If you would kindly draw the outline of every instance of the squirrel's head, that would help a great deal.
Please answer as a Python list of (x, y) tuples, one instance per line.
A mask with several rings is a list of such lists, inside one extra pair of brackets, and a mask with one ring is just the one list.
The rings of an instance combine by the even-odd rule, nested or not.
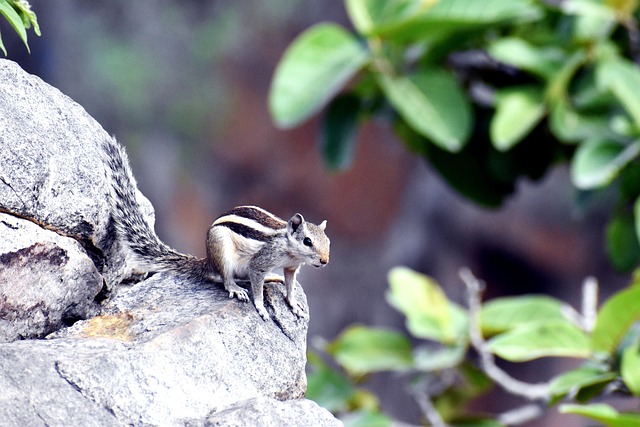
[(306, 222), (301, 214), (297, 213), (287, 222), (287, 236), (294, 256), (315, 267), (322, 267), (329, 263), (330, 243), (330, 239), (325, 235), (326, 220), (318, 225), (312, 223)]

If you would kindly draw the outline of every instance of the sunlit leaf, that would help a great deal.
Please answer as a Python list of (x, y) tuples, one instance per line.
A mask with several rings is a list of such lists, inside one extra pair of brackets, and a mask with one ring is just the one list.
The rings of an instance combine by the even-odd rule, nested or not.
[(457, 152), (464, 146), (469, 139), (472, 125), (472, 115), (469, 103), (456, 79), (451, 74), (439, 69), (427, 69), (409, 77), (380, 74), (380, 83), (389, 101), (407, 123), (418, 132), (429, 139), (442, 148), (451, 152)]
[(312, 368), (307, 375), (307, 379), (308, 383), (306, 396), (331, 412), (337, 412), (347, 410), (348, 401), (355, 395), (355, 388), (348, 379), (331, 368), (315, 353), (309, 353), (308, 358), (308, 365)]
[(580, 415), (598, 422), (608, 427), (640, 427), (640, 414), (630, 413), (619, 413), (612, 406), (604, 404), (579, 405), (567, 404), (560, 406), (559, 411), (566, 414), (573, 414)]
[(394, 425), (393, 421), (383, 414), (369, 410), (358, 410), (350, 413), (340, 418), (345, 427), (390, 427)]
[(505, 37), (497, 40), (490, 44), (488, 50), (489, 54), (497, 60), (501, 62), (531, 73), (546, 79), (559, 71), (564, 54), (562, 50), (558, 47), (549, 47), (541, 48), (533, 45), (524, 39), (513, 37)]
[(19, 36), (25, 45), (28, 51), (30, 51), (28, 46), (26, 29), (21, 17), (18, 13), (13, 7), (11, 3), (6, 0), (0, 0), (0, 14), (3, 15)]
[(598, 314), (595, 326), (591, 338), (591, 346), (593, 351), (613, 354), (624, 336), (634, 322), (640, 320), (640, 286), (635, 286), (623, 290), (615, 294), (604, 302)]
[(597, 68), (597, 74), (598, 84), (602, 87), (610, 89), (622, 104), (633, 119), (636, 125), (640, 126), (640, 69), (637, 64), (623, 59), (603, 61)]
[(400, 371), (411, 367), (413, 362), (411, 344), (405, 336), (397, 332), (381, 329), (368, 328), (363, 326), (352, 326), (347, 329), (333, 342), (328, 347), (329, 353), (333, 355), (339, 364), (352, 374), (357, 376), (368, 373), (387, 370)]
[(414, 362), (416, 369), (428, 372), (435, 371), (439, 371), (455, 367), (463, 361), (467, 348), (465, 345), (458, 345), (456, 346), (444, 346), (436, 349), (429, 347), (420, 347), (414, 351)]
[(612, 372), (603, 372), (602, 370), (590, 367), (581, 367), (576, 369), (566, 372), (554, 378), (549, 385), (549, 392), (552, 397), (556, 399), (563, 397), (568, 394), (577, 394), (581, 389), (598, 385), (604, 386), (616, 378), (616, 374)]
[(407, 316), (407, 327), (411, 334), (420, 338), (425, 338), (445, 343), (458, 343), (466, 340), (466, 333), (467, 317), (463, 309), (448, 300), (443, 291), (432, 278), (403, 267), (396, 267), (390, 271), (389, 276), (390, 289), (387, 295), (387, 299), (391, 305)]
[(399, 41), (404, 41), (433, 38), (442, 39), (450, 34), (488, 27), (492, 27), (509, 22), (523, 22), (538, 19), (541, 15), (540, 9), (532, 0), (486, 0), (481, 2), (474, 0), (449, 0), (445, 1), (426, 1), (422, 11), (415, 13), (413, 18), (404, 20), (394, 25), (380, 26), (369, 31), (373, 34)]
[(435, 4), (437, 0), (347, 0), (345, 4), (351, 20), (359, 32), (366, 35), (386, 30), (402, 23), (415, 17), (417, 13), (421, 12), (429, 8), (431, 4)]
[(640, 346), (638, 340), (634, 343), (626, 347), (622, 354), (620, 372), (624, 383), (635, 396), (640, 396)]
[(488, 341), (489, 349), (498, 356), (507, 360), (517, 362), (526, 361), (542, 357), (560, 356), (565, 357), (587, 358), (590, 354), (589, 341), (585, 333), (567, 321), (559, 320), (550, 320), (527, 324), (496, 336)]
[(598, 138), (582, 143), (573, 157), (571, 167), (571, 174), (572, 180), (575, 186), (580, 189), (589, 189), (602, 187), (610, 183), (626, 165), (640, 154), (640, 142), (635, 142), (625, 145), (615, 141), (601, 138)]
[(353, 35), (338, 25), (323, 23), (310, 28), (303, 33), (288, 47), (276, 69), (269, 95), (269, 105), (271, 113), (277, 125), (284, 128), (292, 127), (307, 119), (323, 107), (363, 66), (369, 60), (369, 54)]
[(542, 119), (545, 114), (545, 106), (543, 102), (542, 88), (533, 86), (525, 87), (513, 87), (502, 91), (497, 94), (496, 101), (496, 111), (490, 123), (490, 137), (493, 144), (496, 149), (503, 151), (509, 150), (531, 131)]
[(30, 4), (25, 0), (18, 0), (14, 2), (15, 8), (21, 12), (24, 27), (27, 29), (33, 26), (33, 30), (36, 35), (40, 36), (41, 34), (39, 26), (36, 15), (31, 8)]
[(552, 104), (549, 123), (550, 128), (556, 138), (566, 142), (579, 142), (592, 137), (610, 135), (609, 122), (607, 117), (599, 114), (586, 115), (580, 114), (565, 100), (560, 100)]
[(491, 335), (502, 332), (527, 324), (541, 321), (542, 320), (563, 320), (562, 308), (563, 304), (558, 300), (552, 297), (535, 295), (527, 295), (529, 296), (506, 297), (493, 299), (483, 305), (480, 314), (481, 327), (484, 334)]

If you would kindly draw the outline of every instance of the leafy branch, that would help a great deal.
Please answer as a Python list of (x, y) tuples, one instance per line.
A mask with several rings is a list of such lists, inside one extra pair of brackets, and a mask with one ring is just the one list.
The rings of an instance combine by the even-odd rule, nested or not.
[[(37, 36), (41, 35), (40, 29), (37, 20), (36, 14), (31, 10), (31, 6), (27, 0), (0, 0), (0, 14), (5, 18), (15, 31), (23, 42), (30, 53), (27, 37), (27, 30), (33, 27), (33, 31)], [(7, 57), (7, 52), (0, 35), (0, 49)]]
[[(336, 361), (345, 374), (333, 370), (315, 354), (309, 359), (314, 371), (310, 374), (308, 395), (343, 417), (347, 425), (391, 425), (393, 420), (380, 412), (377, 398), (360, 386), (373, 374), (387, 370), (415, 378), (410, 392), (429, 424), (435, 426), (465, 426), (472, 420), (479, 426), (517, 425), (543, 415), (550, 407), (561, 403), (560, 412), (580, 414), (614, 427), (640, 424), (640, 414), (619, 413), (609, 406), (587, 403), (614, 394), (640, 397), (640, 332), (632, 325), (640, 319), (640, 285), (636, 283), (612, 296), (596, 311), (597, 283), (591, 278), (586, 279), (583, 288), (583, 304), (580, 312), (563, 302), (551, 297), (534, 295), (498, 298), (484, 303), (480, 299), (485, 286), (467, 269), (461, 270), (460, 275), (467, 288), (467, 310), (449, 300), (434, 280), (406, 268), (395, 268), (390, 272), (388, 302), (405, 316), (407, 329), (416, 345), (401, 333), (385, 329), (356, 326), (348, 328), (333, 342), (321, 345), (322, 349)], [(514, 378), (498, 366), (496, 358), (521, 363), (544, 357), (567, 357), (584, 360), (582, 365), (541, 383), (531, 384)], [(465, 413), (465, 408), (469, 402), (490, 390), (493, 384), (530, 402), (523, 406), (489, 417)]]

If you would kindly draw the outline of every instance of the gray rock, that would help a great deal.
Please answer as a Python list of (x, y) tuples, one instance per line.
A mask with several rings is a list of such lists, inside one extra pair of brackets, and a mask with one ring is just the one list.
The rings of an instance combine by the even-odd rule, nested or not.
[(244, 402), (222, 411), (214, 413), (208, 416), (205, 422), (205, 427), (253, 427), (257, 426), (270, 427), (292, 426), (303, 427), (338, 427), (344, 425), (332, 416), (327, 410), (308, 400), (294, 400), (283, 402), (272, 399), (261, 397)]
[(24, 219), (0, 213), (0, 295), (0, 342), (26, 338), (42, 337), (69, 322), (96, 314), (98, 306), (95, 302), (95, 297), (102, 289), (102, 278), (91, 260), (77, 241), (68, 237), (61, 236)]
[[(229, 298), (221, 285), (178, 278), (167, 273), (156, 274), (133, 285), (113, 287), (99, 306), (95, 301), (105, 282), (118, 283), (123, 276), (125, 255), (117, 242), (110, 241), (112, 222), (106, 202), (107, 180), (95, 141), (105, 136), (104, 131), (80, 106), (36, 77), (28, 75), (8, 60), (0, 60), (0, 213), (0, 314), (0, 340), (42, 336), (54, 330), (46, 339), (0, 343), (0, 423), (4, 426), (175, 426), (232, 425), (275, 425), (341, 425), (327, 412), (303, 398), (306, 390), (306, 341), (308, 319), (296, 317), (285, 302), (283, 284), (267, 285), (264, 301), (272, 319), (263, 322), (252, 304)], [(148, 222), (153, 223), (152, 207), (141, 194), (138, 201), (150, 211)], [(307, 307), (305, 294), (298, 285), (296, 291), (303, 306)], [(71, 327), (64, 325), (78, 319)]]

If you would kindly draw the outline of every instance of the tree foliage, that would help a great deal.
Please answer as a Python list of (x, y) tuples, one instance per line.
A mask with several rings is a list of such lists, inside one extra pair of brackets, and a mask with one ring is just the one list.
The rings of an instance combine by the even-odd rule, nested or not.
[(638, 0), (565, 0), (558, 2), (527, 0), (345, 0), (345, 5), (356, 33), (333, 23), (320, 23), (303, 32), (286, 50), (274, 74), (268, 105), (276, 124), (286, 129), (299, 124), (324, 109), (320, 145), (327, 166), (338, 171), (351, 165), (358, 125), (374, 115), (387, 121), (410, 151), (426, 158), (458, 192), (483, 205), (498, 206), (514, 191), (516, 181), (523, 177), (538, 179), (557, 162), (570, 162), (573, 185), (584, 192), (617, 186), (620, 196), (607, 235), (607, 247), (616, 267), (627, 271), (639, 263), (640, 203), (640, 100), (640, 35), (636, 23)]
[[(620, 270), (630, 271), (640, 263), (640, 37), (637, 0), (344, 0), (353, 31), (332, 23), (320, 23), (303, 32), (286, 50), (275, 72), (268, 102), (275, 123), (283, 129), (296, 126), (323, 110), (319, 146), (328, 168), (342, 171), (352, 163), (360, 123), (374, 117), (387, 122), (409, 151), (425, 158), (459, 193), (484, 206), (499, 207), (521, 178), (538, 179), (555, 163), (569, 163), (573, 185), (582, 192), (597, 192), (611, 187), (619, 195), (606, 231), (606, 246), (612, 262)], [(435, 280), (402, 267), (390, 272), (388, 302), (405, 316), (409, 338), (400, 332), (354, 325), (322, 349), (340, 366), (337, 371), (315, 354), (310, 359), (309, 395), (340, 415), (348, 426), (391, 425), (392, 419), (380, 412), (377, 398), (361, 386), (372, 372), (391, 371), (414, 377), (412, 394), (430, 425), (506, 425), (524, 421), (559, 403), (561, 412), (581, 415), (608, 426), (640, 426), (640, 413), (622, 413), (593, 399), (613, 392), (640, 397), (640, 339), (635, 324), (640, 318), (639, 278), (596, 308), (597, 294), (591, 280), (586, 281), (582, 312), (549, 296), (525, 296), (480, 302), (480, 282), (468, 272), (462, 275), (470, 294), (466, 308), (450, 301)], [(582, 360), (583, 365), (537, 384), (522, 383), (497, 367), (495, 358), (520, 363), (543, 357), (567, 357)], [(465, 413), (466, 403), (495, 385), (531, 401), (533, 406), (520, 411), (487, 417)]]

